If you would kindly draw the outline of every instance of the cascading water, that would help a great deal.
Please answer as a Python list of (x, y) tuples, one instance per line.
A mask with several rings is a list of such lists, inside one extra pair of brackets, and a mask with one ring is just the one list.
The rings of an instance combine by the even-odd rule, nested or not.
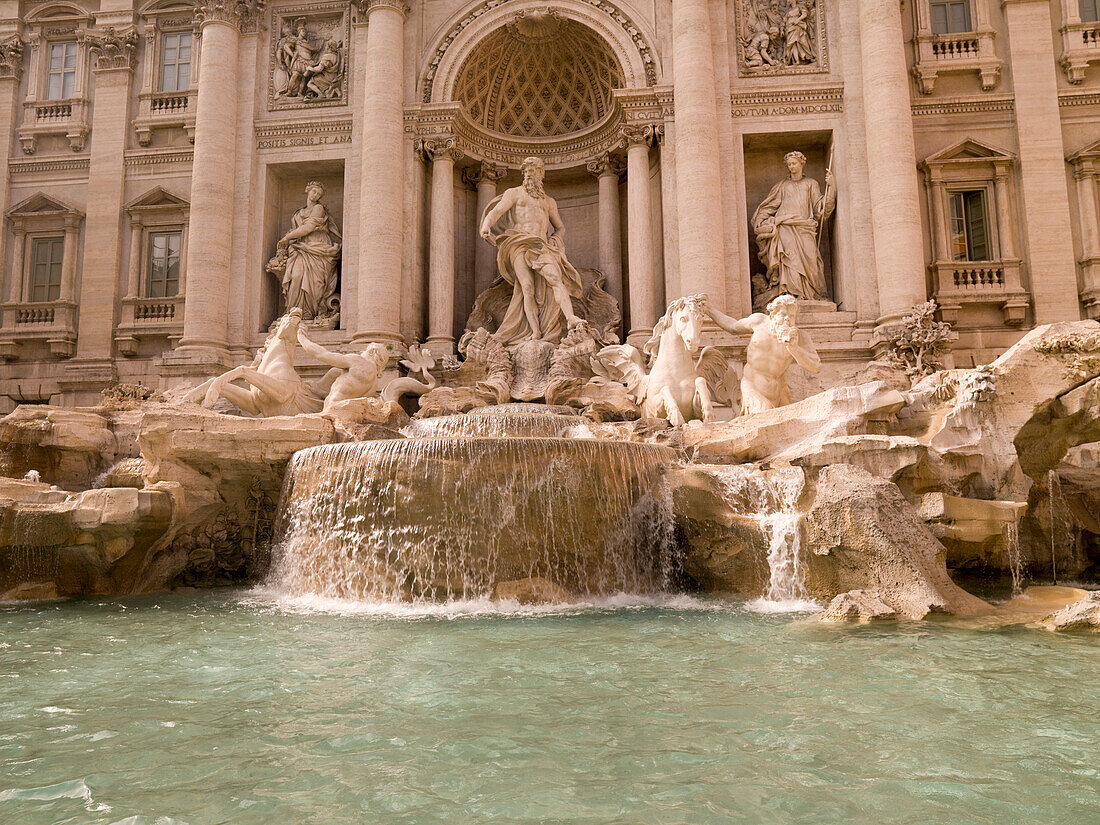
[(811, 600), (805, 586), (802, 558), (800, 521), (802, 516), (797, 507), (804, 485), (804, 476), (801, 470), (793, 467), (763, 471), (748, 464), (713, 470), (722, 484), (724, 498), (734, 511), (750, 517), (758, 524), (768, 544), (767, 559), (769, 570), (767, 587), (762, 597), (749, 603), (749, 607), (765, 612), (779, 612), (818, 609), (818, 605)]
[(546, 579), (576, 595), (654, 592), (668, 585), (672, 542), (670, 508), (660, 479), (676, 454), (663, 446), (560, 437), (577, 424), (577, 417), (511, 407), (490, 414), (449, 416), (412, 425), (409, 438), (316, 447), (296, 453), (288, 467), (279, 516), (280, 541), (273, 574), (280, 587), (294, 595), (309, 594), (345, 598), (393, 600), (441, 600), (490, 597), (497, 582), (536, 577)]
[(1017, 521), (1011, 521), (1004, 524), (1002, 530), (1004, 542), (1012, 579), (1012, 598), (1022, 594), (1023, 570), (1022, 560), (1019, 537), (1019, 527)]

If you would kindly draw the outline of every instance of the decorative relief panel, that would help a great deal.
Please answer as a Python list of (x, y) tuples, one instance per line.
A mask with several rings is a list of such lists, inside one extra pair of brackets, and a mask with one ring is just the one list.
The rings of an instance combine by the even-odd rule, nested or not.
[(740, 76), (747, 76), (823, 72), (828, 70), (828, 54), (824, 15), (820, 9), (818, 0), (737, 0), (738, 30), (738, 63)]
[(284, 8), (275, 13), (272, 26), (269, 95), (269, 109), (275, 110), (347, 104), (348, 55), (347, 47), (350, 39), (350, 22), (347, 5), (330, 3)]

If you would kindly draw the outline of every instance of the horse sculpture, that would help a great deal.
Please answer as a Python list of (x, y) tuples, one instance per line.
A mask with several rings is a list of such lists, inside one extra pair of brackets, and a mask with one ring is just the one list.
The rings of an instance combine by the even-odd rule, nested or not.
[[(247, 413), (264, 417), (321, 412), (324, 400), (298, 375), (293, 366), (293, 353), (302, 316), (301, 309), (295, 308), (280, 318), (250, 366), (239, 366), (201, 384), (186, 395), (186, 400), (210, 406), (220, 398), (225, 398)], [(249, 385), (242, 387), (230, 383), (239, 379)]]
[[(691, 419), (713, 420), (715, 400), (724, 400), (727, 365), (725, 358), (716, 347), (705, 347), (697, 356), (703, 324), (705, 295), (697, 295), (674, 300), (654, 328), (653, 334), (641, 352), (632, 345), (605, 346), (592, 361), (593, 369), (598, 375), (625, 383), (632, 400), (642, 408), (642, 416), (649, 418), (665, 418), (674, 426), (681, 426)], [(651, 363), (650, 372), (646, 372), (646, 359)]]

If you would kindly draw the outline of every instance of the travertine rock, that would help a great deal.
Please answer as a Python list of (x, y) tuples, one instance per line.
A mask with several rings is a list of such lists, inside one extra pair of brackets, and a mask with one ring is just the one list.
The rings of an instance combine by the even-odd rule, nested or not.
[(698, 462), (733, 464), (770, 459), (774, 455), (798, 453), (802, 444), (818, 443), (833, 437), (865, 433), (892, 418), (907, 402), (902, 394), (879, 382), (850, 387), (838, 387), (789, 405), (724, 422), (687, 430), (684, 435), (684, 445)]
[(864, 590), (854, 590), (835, 596), (826, 609), (818, 618), (823, 622), (837, 622), (850, 621), (865, 623), (898, 619), (898, 615), (895, 610), (880, 599), (875, 592)]
[(1100, 632), (1100, 591), (1092, 591), (1082, 599), (1044, 618), (1043, 625), (1048, 629), (1054, 631), (1085, 631)]
[(824, 468), (817, 479), (814, 499), (804, 519), (805, 540), (812, 553), (807, 561), (807, 586), (818, 598), (856, 589), (873, 590), (901, 615), (919, 619), (932, 612), (968, 615), (983, 611), (989, 605), (954, 585), (946, 571), (943, 548), (894, 484), (842, 463)]
[(0, 484), (0, 592), (16, 594), (11, 598), (39, 598), (74, 595), (134, 592), (144, 564), (164, 539), (174, 513), (173, 495), (166, 489), (103, 488), (72, 494), (39, 484), (3, 480)]
[(553, 582), (541, 577), (532, 577), (516, 580), (498, 582), (494, 587), (493, 599), (515, 601), (522, 605), (541, 604), (554, 604), (567, 603), (573, 600), (567, 591)]
[(22, 477), (28, 470), (37, 470), (44, 480), (71, 489), (84, 489), (91, 485), (95, 477), (128, 452), (121, 450), (108, 418), (88, 409), (75, 409), (36, 405), (19, 407), (0, 421), (0, 474)]

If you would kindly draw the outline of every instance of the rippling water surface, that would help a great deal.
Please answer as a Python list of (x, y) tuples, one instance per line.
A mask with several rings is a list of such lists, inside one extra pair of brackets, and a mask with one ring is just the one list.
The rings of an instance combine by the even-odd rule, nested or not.
[(981, 632), (940, 625), (823, 628), (791, 614), (761, 615), (734, 603), (668, 602), (505, 614), (477, 605), (422, 612), (284, 602), (263, 594), (223, 592), (0, 608), (0, 822), (10, 825), (102, 824), (151, 825), (297, 825), (479, 823), (769, 823), (965, 823), (1086, 825), (1100, 820), (1100, 640), (1021, 629)]

